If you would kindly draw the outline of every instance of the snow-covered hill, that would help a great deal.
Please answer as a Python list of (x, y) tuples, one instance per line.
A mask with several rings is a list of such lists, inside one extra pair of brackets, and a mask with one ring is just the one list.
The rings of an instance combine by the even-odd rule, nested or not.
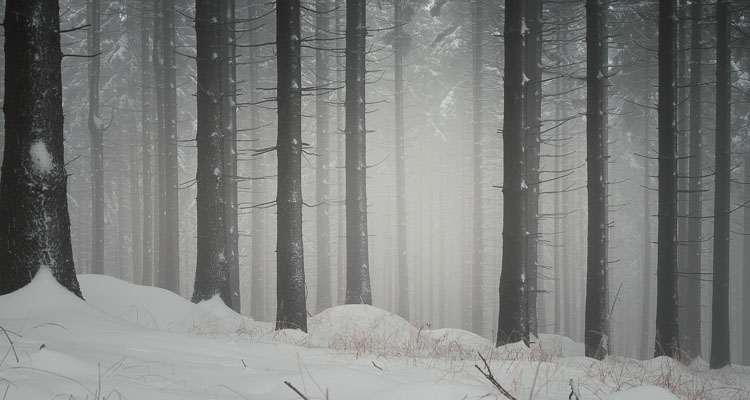
[(559, 336), (545, 335), (529, 349), (519, 343), (495, 349), (491, 341), (458, 329), (425, 330), (414, 327), (400, 317), (371, 306), (337, 306), (309, 319), (310, 333), (295, 331), (274, 332), (272, 323), (258, 322), (233, 312), (216, 299), (196, 305), (166, 290), (139, 286), (104, 276), (83, 275), (79, 277), (86, 303), (59, 286), (47, 270), (42, 270), (28, 287), (0, 298), (0, 326), (6, 329), (13, 346), (4, 335), (0, 336), (0, 399), (183, 399), (301, 399), (285, 382), (289, 383), (310, 399), (504, 399), (476, 369), (479, 351), (488, 359), (496, 380), (518, 399), (568, 399), (572, 385), (583, 399), (750, 399), (750, 371), (740, 366), (709, 372), (702, 366), (687, 367), (664, 358), (643, 362), (615, 357), (600, 362), (581, 357), (582, 346)]

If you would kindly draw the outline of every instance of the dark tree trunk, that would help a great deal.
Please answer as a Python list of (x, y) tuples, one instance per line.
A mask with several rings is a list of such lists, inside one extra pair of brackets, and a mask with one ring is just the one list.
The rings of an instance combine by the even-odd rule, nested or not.
[(657, 293), (655, 355), (675, 358), (679, 357), (678, 301), (677, 286), (677, 199), (676, 130), (675, 110), (676, 106), (675, 97), (676, 80), (675, 33), (676, 17), (675, 0), (659, 0), (659, 50), (658, 54), (659, 76), (658, 121), (659, 152), (658, 219)]
[[(252, 240), (251, 249), (252, 268), (251, 273), (251, 308), (250, 313), (251, 317), (257, 320), (262, 320), (265, 316), (265, 273), (264, 250), (265, 246), (264, 235), (264, 215), (261, 209), (253, 209), (251, 217)], [(258, 107), (254, 104), (260, 101), (258, 86), (259, 70), (258, 65), (259, 60), (257, 47), (249, 47), (249, 75), (248, 82), (251, 106), (250, 111), (250, 118), (251, 140), (257, 144), (261, 139), (261, 122)], [(251, 198), (254, 204), (259, 204), (263, 194), (262, 180), (252, 180)], [(258, 155), (251, 157), (250, 169), (253, 176), (261, 176), (262, 163)], [(248, 21), (254, 21), (258, 14), (257, 9), (258, 5), (251, 3), (248, 10)], [(257, 41), (258, 33), (250, 26), (249, 38), (251, 46)]]
[(346, 304), (372, 304), (369, 268), (367, 211), (366, 180), (366, 168), (365, 84), (366, 24), (366, 0), (347, 0), (346, 5), (347, 20), (346, 33), (346, 75), (345, 79), (346, 91), (345, 103), (346, 113), (346, 209), (347, 265)]
[(678, 177), (678, 222), (677, 233), (678, 297), (680, 298), (679, 315), (679, 328), (684, 340), (688, 321), (686, 304), (688, 297), (687, 286), (689, 277), (687, 273), (687, 262), (688, 198), (689, 142), (688, 119), (688, 107), (689, 103), (687, 99), (688, 88), (687, 59), (687, 29), (688, 25), (687, 10), (687, 0), (679, 0), (679, 13), (677, 46), (678, 88), (677, 95), (678, 107), (677, 111), (678, 153), (677, 169)]
[(164, 18), (162, 0), (154, 0), (153, 6), (154, 10), (153, 51), (152, 62), (154, 70), (154, 88), (155, 92), (157, 124), (156, 135), (156, 171), (157, 175), (156, 188), (156, 195), (154, 199), (154, 208), (159, 215), (154, 222), (154, 247), (156, 251), (154, 263), (153, 280), (154, 286), (161, 286), (159, 275), (164, 254), (164, 249), (162, 245), (165, 241), (165, 203), (165, 152), (164, 85), (163, 32), (163, 22)]
[(231, 299), (231, 303), (227, 303), (235, 312), (240, 313), (241, 307), (239, 256), (237, 164), (237, 149), (236, 86), (235, 0), (220, 1), (220, 12), (221, 46), (220, 50), (221, 68), (221, 127), (223, 139), (223, 153), (224, 195), (225, 209), (224, 213), (225, 227), (225, 251), (228, 268)]
[(196, 208), (197, 214), (197, 252), (196, 271), (192, 301), (196, 303), (220, 295), (225, 304), (231, 305), (230, 281), (226, 249), (224, 182), (224, 137), (222, 93), (223, 72), (220, 54), (223, 45), (221, 41), (222, 23), (220, 3), (212, 0), (196, 0), (195, 20), (197, 81), (197, 131), (196, 136), (198, 159), (196, 178), (197, 190)]
[(104, 150), (103, 145), (104, 125), (99, 112), (100, 48), (100, 0), (88, 0), (87, 5), (88, 19), (90, 26), (88, 30), (88, 53), (95, 56), (90, 59), (88, 67), (88, 96), (89, 104), (88, 127), (90, 135), (92, 202), (92, 272), (96, 274), (104, 274)]
[[(141, 284), (142, 274), (142, 257), (141, 216), (141, 199), (139, 195), (138, 158), (138, 146), (133, 139), (137, 139), (137, 134), (131, 137), (134, 142), (130, 144), (129, 149), (130, 192), (130, 220), (132, 252), (131, 254), (132, 266), (132, 282), (136, 284)], [(133, 127), (137, 126), (135, 119), (135, 115), (131, 116)]]
[(300, 55), (300, 0), (278, 0), (277, 5), (277, 27), (276, 33), (277, 55), (278, 130), (277, 147), (278, 156), (277, 227), (277, 306), (276, 329), (299, 329), (307, 332), (306, 293), (304, 267), (302, 225), (301, 156), (302, 151), (301, 128), (301, 78)]
[(695, 358), (701, 355), (701, 278), (702, 264), (701, 260), (702, 210), (702, 162), (703, 154), (702, 135), (702, 90), (701, 85), (702, 75), (702, 51), (701, 47), (702, 37), (701, 21), (702, 17), (702, 0), (693, 0), (691, 6), (691, 18), (690, 87), (689, 156), (689, 190), (688, 201), (687, 266), (686, 293), (691, 294), (685, 299), (686, 315), (691, 316), (685, 320), (685, 331), (683, 335), (685, 339), (684, 348), (690, 358)]
[(526, 192), (526, 213), (525, 224), (527, 233), (524, 258), (525, 268), (526, 300), (528, 332), (533, 335), (538, 336), (537, 305), (538, 266), (537, 261), (538, 256), (539, 222), (538, 214), (539, 210), (539, 177), (541, 136), (541, 115), (542, 93), (541, 65), (542, 39), (542, 0), (526, 0), (525, 5), (525, 15), (524, 19), (528, 30), (526, 37), (524, 70), (527, 81), (525, 85), (525, 116), (524, 120), (525, 144), (525, 178), (528, 188)]
[(149, 70), (150, 66), (149, 53), (149, 36), (148, 21), (149, 0), (141, 0), (141, 70), (141, 118), (142, 140), (142, 172), (143, 228), (142, 233), (143, 243), (142, 247), (143, 253), (141, 284), (148, 286), (153, 285), (153, 221), (152, 207), (153, 203), (152, 196), (152, 166), (151, 162), (153, 137), (152, 132), (153, 105), (152, 101), (153, 77)]
[(394, 0), (395, 27), (394, 50), (395, 100), (395, 136), (396, 158), (396, 201), (397, 217), (396, 254), (398, 276), (397, 281), (398, 290), (397, 294), (398, 306), (398, 314), (405, 319), (409, 320), (409, 310), (410, 306), (409, 299), (409, 282), (407, 248), (406, 196), (406, 184), (404, 130), (404, 95), (403, 64), (404, 42), (403, 25), (405, 24), (403, 12), (403, 0)]
[(74, 267), (67, 199), (67, 175), (65, 171), (61, 71), (61, 54), (59, 28), (59, 6), (57, 0), (7, 0), (4, 23), (5, 47), (5, 91), (4, 95), (5, 141), (0, 190), (0, 296), (12, 292), (28, 284), (40, 268), (48, 269), (60, 284), (82, 298)]
[(500, 279), (498, 328), (496, 342), (498, 346), (523, 340), (528, 343), (528, 335), (525, 308), (527, 294), (525, 290), (523, 246), (526, 238), (524, 226), (526, 212), (525, 197), (528, 188), (523, 178), (524, 164), (524, 132), (521, 118), (523, 107), (523, 47), (522, 18), (523, 2), (518, 0), (505, 0), (504, 54), (505, 66), (504, 82), (503, 163), (503, 238), (502, 271)]
[[(750, 269), (750, 235), (745, 234), (743, 238), (743, 298), (742, 307), (743, 311), (742, 326), (742, 365), (750, 365)], [(744, 199), (750, 199), (750, 169), (750, 153), (746, 153), (744, 159)], [(744, 223), (744, 233), (750, 233), (750, 207), (745, 207), (743, 211)]]
[[(650, 358), (650, 354), (651, 344), (650, 339), (651, 313), (651, 282), (653, 277), (652, 260), (651, 222), (650, 187), (650, 162), (647, 157), (642, 161), (644, 162), (643, 181), (644, 190), (643, 213), (643, 236), (642, 240), (643, 246), (642, 269), (642, 285), (643, 289), (641, 319), (641, 335), (640, 350), (642, 359), (646, 359)], [(649, 110), (644, 109), (643, 122), (643, 154), (648, 155), (650, 151), (649, 130), (649, 125), (648, 123), (650, 116)]]
[(482, 335), (484, 303), (483, 294), (483, 276), (484, 249), (483, 226), (482, 146), (482, 72), (483, 68), (482, 57), (482, 21), (483, 13), (482, 0), (472, 0), (472, 39), (473, 43), (472, 50), (472, 139), (473, 143), (472, 152), (473, 198), (472, 213), (472, 269), (471, 273), (472, 279), (471, 293), (472, 327), (473, 332)]
[(604, 106), (606, 94), (606, 60), (603, 55), (606, 42), (604, 34), (604, 15), (606, 6), (597, 0), (587, 0), (586, 5), (587, 88), (587, 182), (588, 204), (588, 230), (585, 329), (584, 338), (586, 356), (602, 360), (607, 353), (607, 334), (606, 329), (608, 316), (606, 247), (607, 205), (606, 186), (607, 182), (606, 169), (606, 110)]
[(176, 88), (175, 39), (175, 17), (174, 0), (161, 0), (163, 7), (162, 41), (163, 73), (164, 153), (164, 220), (164, 224), (159, 227), (164, 233), (164, 240), (160, 242), (159, 286), (179, 294), (180, 290), (179, 255), (179, 207), (178, 184), (177, 123)]
[(316, 116), (316, 139), (317, 149), (316, 172), (316, 194), (318, 207), (316, 209), (317, 280), (317, 296), (316, 303), (318, 312), (324, 310), (332, 306), (332, 293), (330, 259), (330, 204), (329, 199), (330, 187), (329, 183), (331, 158), (330, 153), (329, 104), (330, 92), (327, 87), (329, 80), (328, 51), (326, 49), (329, 43), (329, 15), (331, 7), (328, 0), (316, 0), (316, 37), (319, 41), (315, 53), (316, 83), (317, 91), (315, 100)]
[(729, 7), (729, 0), (718, 0), (716, 8), (717, 49), (716, 76), (716, 112), (715, 169), (716, 173), (715, 184), (713, 258), (713, 287), (711, 333), (711, 347), (710, 366), (713, 370), (730, 364), (729, 307), (730, 213), (731, 146), (731, 83)]

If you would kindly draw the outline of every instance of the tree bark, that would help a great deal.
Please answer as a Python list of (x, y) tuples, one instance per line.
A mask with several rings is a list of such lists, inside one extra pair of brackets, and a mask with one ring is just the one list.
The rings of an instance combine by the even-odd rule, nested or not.
[[(263, 320), (265, 316), (266, 305), (265, 294), (265, 259), (264, 255), (265, 241), (263, 228), (265, 224), (263, 211), (259, 209), (253, 209), (251, 217), (252, 240), (251, 251), (252, 268), (251, 273), (251, 308), (250, 313), (251, 317), (257, 320)], [(251, 140), (255, 143), (259, 143), (261, 139), (261, 121), (258, 106), (254, 104), (260, 101), (258, 83), (260, 70), (258, 66), (259, 61), (258, 48), (251, 45), (248, 49), (249, 57), (249, 76), (248, 81), (251, 106), (250, 111), (250, 118)], [(252, 180), (251, 196), (253, 204), (259, 204), (264, 192), (262, 180)], [(250, 168), (253, 175), (257, 177), (262, 175), (262, 164), (258, 155), (251, 157)], [(258, 17), (257, 4), (251, 3), (248, 8), (248, 21), (253, 21)], [(249, 30), (249, 44), (253, 45), (257, 41), (259, 34), (251, 26)]]
[(584, 340), (586, 356), (602, 360), (608, 352), (607, 338), (608, 300), (607, 286), (606, 239), (607, 235), (606, 156), (606, 110), (604, 106), (606, 94), (606, 60), (603, 55), (606, 42), (604, 34), (604, 6), (599, 0), (587, 0), (586, 5), (587, 90), (587, 182), (588, 204), (588, 230), (585, 326)]
[(676, 87), (675, 29), (676, 19), (675, 0), (661, 0), (659, 4), (659, 70), (658, 129), (659, 142), (658, 235), (656, 335), (655, 346), (655, 356), (679, 357), (679, 333), (678, 320), (677, 267), (677, 180), (676, 147), (675, 91)]
[(403, 0), (394, 0), (394, 22), (395, 26), (394, 51), (395, 99), (395, 136), (396, 158), (396, 201), (397, 217), (396, 254), (398, 276), (397, 281), (398, 290), (397, 294), (398, 306), (398, 314), (408, 321), (410, 316), (408, 259), (407, 254), (406, 190), (406, 184), (404, 130), (404, 90), (403, 68), (404, 38), (403, 27), (405, 23), (403, 13)]
[(687, 282), (689, 278), (687, 271), (687, 242), (689, 195), (688, 191), (689, 185), (688, 177), (689, 159), (688, 102), (686, 97), (688, 92), (687, 55), (687, 0), (679, 0), (679, 11), (677, 51), (678, 55), (678, 89), (677, 93), (678, 103), (677, 131), (678, 135), (678, 159), (677, 163), (678, 183), (678, 225), (677, 250), (678, 280), (678, 295), (681, 300), (679, 311), (679, 328), (684, 339), (688, 321), (686, 303), (689, 296), (687, 289)]
[(224, 139), (225, 127), (222, 84), (224, 80), (222, 64), (224, 60), (219, 56), (225, 43), (221, 42), (222, 30), (227, 28), (222, 25), (222, 11), (219, 3), (212, 0), (196, 0), (195, 20), (197, 81), (197, 131), (196, 136), (198, 159), (196, 178), (197, 192), (196, 204), (197, 216), (197, 250), (196, 271), (192, 301), (197, 303), (219, 295), (226, 305), (231, 306), (230, 275), (227, 257), (225, 189)]
[(472, 222), (472, 284), (471, 288), (472, 332), (481, 335), (483, 326), (483, 313), (484, 309), (483, 288), (484, 240), (483, 229), (483, 196), (482, 173), (482, 85), (482, 72), (483, 68), (482, 57), (482, 19), (483, 13), (482, 0), (472, 0), (472, 69), (472, 165), (473, 187)]
[(153, 221), (152, 207), (153, 203), (152, 194), (152, 165), (151, 161), (153, 144), (152, 128), (153, 108), (152, 99), (153, 77), (149, 70), (151, 66), (149, 58), (149, 32), (147, 20), (149, 6), (152, 2), (148, 0), (141, 0), (141, 22), (140, 26), (141, 32), (141, 115), (142, 145), (142, 189), (143, 209), (142, 234), (143, 242), (142, 247), (143, 253), (141, 285), (149, 286), (153, 285)]
[(731, 83), (729, 7), (729, 0), (718, 0), (716, 8), (717, 51), (716, 66), (716, 120), (715, 161), (716, 165), (714, 213), (713, 274), (713, 287), (711, 332), (711, 347), (710, 366), (713, 370), (730, 364), (729, 305), (730, 213), (731, 148)]
[(526, 239), (524, 224), (526, 212), (525, 197), (528, 188), (523, 178), (524, 164), (524, 132), (521, 118), (523, 107), (523, 65), (522, 2), (518, 0), (505, 0), (504, 95), (503, 150), (504, 154), (503, 167), (504, 178), (503, 187), (503, 241), (502, 270), (499, 289), (499, 311), (496, 344), (498, 346), (523, 340), (528, 343), (528, 329), (525, 310), (526, 298), (524, 270), (523, 244)]
[(345, 97), (346, 119), (345, 127), (346, 137), (346, 209), (347, 265), (346, 304), (372, 304), (369, 268), (367, 210), (366, 181), (366, 157), (365, 94), (366, 74), (365, 65), (366, 43), (366, 0), (346, 0), (347, 19), (345, 52), (346, 56)]
[[(644, 188), (643, 211), (643, 235), (642, 282), (643, 291), (642, 300), (641, 323), (641, 335), (640, 350), (642, 359), (649, 359), (650, 347), (651, 307), (651, 284), (653, 271), (652, 266), (651, 218), (650, 191), (650, 163), (648, 157), (644, 158), (643, 173)], [(649, 126), (648, 122), (650, 115), (648, 109), (644, 109), (643, 122), (643, 146), (644, 155), (648, 155), (650, 151), (649, 130)]]
[(301, 156), (302, 151), (301, 128), (301, 77), (300, 54), (300, 0), (278, 0), (277, 5), (277, 26), (276, 30), (277, 60), (278, 133), (277, 144), (278, 159), (277, 220), (277, 306), (276, 329), (299, 329), (307, 332), (306, 293), (304, 267), (302, 225)]
[(92, 272), (96, 274), (104, 274), (104, 163), (103, 144), (104, 124), (99, 113), (100, 48), (100, 0), (88, 0), (87, 5), (88, 21), (91, 26), (88, 30), (88, 52), (92, 55), (88, 67), (88, 95), (89, 105), (88, 126), (90, 135), (92, 202)]
[(65, 170), (62, 97), (59, 5), (57, 0), (8, 0), (6, 4), (4, 25), (5, 43), (5, 91), (4, 95), (5, 141), (0, 192), (0, 296), (12, 292), (28, 284), (41, 268), (48, 269), (60, 284), (82, 298), (74, 267), (67, 199), (67, 175)]
[(703, 170), (702, 161), (703, 156), (702, 131), (702, 51), (701, 47), (702, 37), (702, 29), (700, 24), (702, 17), (702, 0), (693, 0), (691, 6), (691, 20), (690, 80), (689, 161), (688, 203), (687, 266), (686, 293), (691, 294), (685, 299), (686, 314), (691, 318), (686, 318), (683, 347), (689, 357), (693, 359), (701, 355), (701, 282), (702, 260), (701, 254), (702, 232), (702, 180), (701, 175)]

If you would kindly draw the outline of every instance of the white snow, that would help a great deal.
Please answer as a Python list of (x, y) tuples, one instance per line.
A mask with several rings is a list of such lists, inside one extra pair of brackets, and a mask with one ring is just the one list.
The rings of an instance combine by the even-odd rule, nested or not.
[(52, 156), (47, 149), (45, 143), (41, 140), (36, 140), (31, 146), (29, 151), (31, 159), (33, 165), (35, 170), (42, 173), (46, 173), (51, 171), (53, 166)]
[[(0, 333), (0, 391), (5, 399), (181, 399), (299, 399), (283, 381), (289, 382), (311, 399), (504, 399), (475, 368), (480, 351), (488, 360), (496, 379), (518, 399), (566, 400), (573, 386), (582, 400), (595, 399), (628, 400), (693, 398), (712, 399), (746, 398), (750, 385), (746, 368), (730, 367), (711, 372), (700, 362), (688, 368), (666, 357), (643, 362), (612, 356), (601, 362), (582, 357), (583, 346), (564, 337), (543, 334), (528, 348), (521, 342), (495, 348), (492, 341), (459, 329), (429, 329), (418, 327), (387, 311), (364, 305), (336, 306), (308, 319), (309, 333), (293, 330), (273, 331), (273, 323), (258, 322), (234, 313), (216, 297), (196, 305), (166, 290), (134, 285), (107, 276), (79, 275), (85, 303), (61, 287), (44, 267), (27, 287), (0, 298), (0, 326), (7, 329), (14, 346)], [(16, 362), (13, 349), (21, 361)]]

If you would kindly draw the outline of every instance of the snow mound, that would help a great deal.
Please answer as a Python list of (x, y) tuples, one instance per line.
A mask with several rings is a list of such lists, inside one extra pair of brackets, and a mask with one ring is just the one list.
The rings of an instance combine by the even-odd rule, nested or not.
[(200, 303), (195, 304), (170, 291), (160, 288), (136, 285), (109, 276), (93, 275), (78, 275), (78, 277), (84, 297), (92, 304), (108, 313), (143, 327), (172, 332), (212, 335), (243, 333), (252, 333), (261, 326), (251, 318), (238, 314), (225, 305), (218, 296)]
[(444, 329), (429, 330), (420, 332), (420, 341), (422, 352), (421, 356), (444, 358), (456, 360), (477, 359), (477, 353), (485, 354), (489, 354), (493, 352), (495, 347), (493, 342), (474, 333), (465, 330), (452, 328), (442, 328)]
[(604, 398), (607, 400), (678, 400), (679, 398), (665, 389), (654, 386), (641, 386), (612, 393), (608, 396)]
[(409, 349), (415, 341), (418, 331), (408, 321), (393, 313), (367, 305), (343, 305), (330, 308), (316, 315), (308, 320), (309, 341), (312, 346), (348, 351), (353, 351), (357, 353), (404, 355), (409, 353)]

